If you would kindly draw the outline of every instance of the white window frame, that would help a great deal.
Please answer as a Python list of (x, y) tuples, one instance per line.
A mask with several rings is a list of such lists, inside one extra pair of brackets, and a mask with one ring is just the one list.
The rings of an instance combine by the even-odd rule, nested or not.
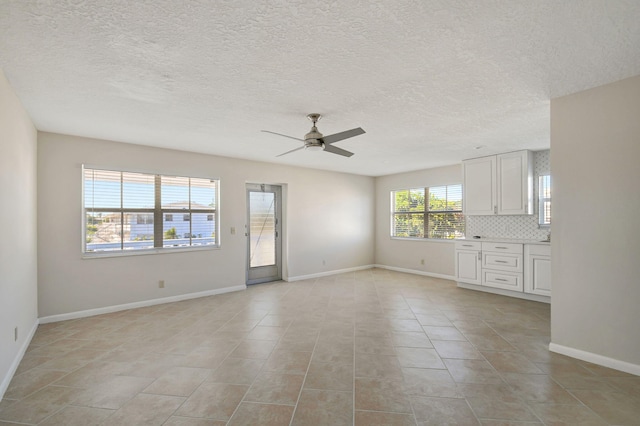
[[(87, 213), (91, 210), (85, 206), (85, 170), (91, 170), (124, 173), (137, 173), (159, 178), (163, 176), (170, 177), (177, 177), (172, 174), (110, 168), (82, 165), (82, 200), (81, 204), (82, 214), (82, 258), (89, 258), (116, 257), (122, 256), (143, 255), (162, 253), (173, 253), (178, 252), (220, 249), (220, 180), (216, 178), (195, 176), (180, 176), (184, 178), (209, 180), (215, 184), (215, 193), (214, 206), (210, 209), (193, 209), (189, 208), (187, 214), (201, 214), (214, 215), (214, 244), (192, 245), (193, 234), (190, 232), (189, 245), (182, 245), (178, 247), (170, 247), (156, 246), (152, 248), (136, 249), (124, 249), (122, 244), (120, 249), (92, 251), (87, 249)], [(159, 180), (156, 180), (156, 186), (155, 190), (156, 204), (154, 208), (105, 208), (97, 210), (107, 210), (121, 213), (121, 217), (125, 214), (153, 214), (154, 234), (160, 238), (154, 238), (154, 245), (163, 244), (164, 236), (163, 224), (166, 214), (172, 214), (174, 218), (179, 214), (185, 214), (185, 209), (162, 208), (159, 197), (161, 190), (157, 187)], [(191, 194), (189, 194), (189, 203), (192, 203)], [(154, 228), (160, 225), (160, 231)], [(158, 217), (162, 220), (154, 220)]]

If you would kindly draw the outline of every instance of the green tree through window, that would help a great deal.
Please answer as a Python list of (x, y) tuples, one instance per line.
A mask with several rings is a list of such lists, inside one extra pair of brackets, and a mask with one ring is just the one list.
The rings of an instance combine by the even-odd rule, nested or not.
[[(453, 185), (396, 190), (391, 192), (392, 204), (392, 237), (419, 238), (450, 239), (464, 237), (464, 219), (462, 213), (462, 185)], [(428, 198), (428, 204), (424, 203)]]

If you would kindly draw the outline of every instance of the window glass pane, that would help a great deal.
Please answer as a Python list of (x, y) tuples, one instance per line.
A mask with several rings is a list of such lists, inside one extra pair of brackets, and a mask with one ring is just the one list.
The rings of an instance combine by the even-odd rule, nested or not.
[(447, 210), (462, 211), (462, 184), (456, 185), (447, 185)]
[(413, 212), (425, 212), (425, 188), (420, 188), (416, 189), (409, 189), (409, 210)]
[(179, 177), (161, 176), (161, 188), (162, 208), (164, 209), (168, 208), (175, 209), (189, 209), (189, 177)]
[(394, 211), (399, 212), (409, 211), (410, 207), (410, 203), (409, 190), (402, 190), (400, 191), (396, 191), (392, 192), (394, 205), (393, 208)]
[(209, 215), (205, 213), (193, 213), (192, 216), (191, 230), (192, 238), (191, 245), (196, 246), (214, 244), (215, 242), (215, 221), (207, 219)]
[(449, 186), (429, 187), (429, 211), (462, 211), (462, 185), (447, 185)]
[(250, 192), (249, 199), (251, 216), (250, 217), (250, 267), (256, 267), (276, 264), (275, 253), (275, 209), (274, 204), (275, 198), (275, 194), (267, 192)]
[(215, 208), (216, 194), (216, 188), (215, 181), (209, 179), (191, 178), (191, 209), (210, 209)]
[[(146, 216), (135, 213), (124, 213), (124, 220), (123, 228), (124, 232), (124, 250), (141, 249), (154, 248), (154, 228), (153, 221), (151, 218), (151, 223), (138, 222), (139, 216)], [(150, 217), (154, 217), (152, 213)]]
[(447, 193), (446, 186), (441, 186), (437, 187), (429, 187), (429, 211), (445, 211), (447, 206)]
[(121, 250), (122, 235), (123, 231), (121, 221), (121, 216), (120, 212), (87, 212), (85, 221), (86, 251), (91, 252), (102, 251)]
[(155, 178), (154, 175), (126, 172), (122, 172), (123, 208), (154, 208), (155, 202), (154, 182)]
[(121, 172), (85, 169), (84, 174), (84, 204), (85, 208), (121, 208)]
[(542, 204), (543, 207), (542, 224), (551, 224), (551, 202), (549, 201), (544, 201)]
[(428, 216), (429, 221), (428, 225), (429, 233), (428, 238), (449, 239), (464, 237), (464, 221), (462, 213), (456, 212), (458, 213), (429, 213)]
[(539, 225), (551, 225), (551, 175), (541, 175), (538, 180), (539, 214)]
[(400, 237), (424, 237), (424, 213), (407, 213), (405, 214), (395, 214), (393, 228), (394, 232), (393, 236)]
[(172, 247), (187, 246), (189, 242), (188, 238), (185, 242), (182, 237), (185, 233), (189, 233), (188, 224), (186, 229), (184, 229), (183, 222), (179, 221), (173, 222), (165, 220), (163, 224), (163, 247)]

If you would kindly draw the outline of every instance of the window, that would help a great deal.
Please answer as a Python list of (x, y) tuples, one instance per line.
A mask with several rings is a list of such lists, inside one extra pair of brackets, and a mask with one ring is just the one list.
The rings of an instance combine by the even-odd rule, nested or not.
[(444, 239), (464, 238), (464, 219), (462, 213), (462, 184), (419, 188), (391, 191), (392, 215), (392, 225), (391, 236), (396, 237)]
[(538, 182), (539, 221), (539, 226), (551, 226), (551, 175), (540, 175)]
[[(217, 211), (219, 182), (216, 180), (190, 177), (179, 177), (119, 171), (84, 168), (83, 174), (84, 194), (84, 230), (85, 236), (84, 249), (85, 253), (120, 252), (177, 247), (218, 246), (217, 233), (218, 218)], [(181, 214), (189, 219), (185, 222), (173, 222), (173, 214)], [(207, 220), (210, 215), (212, 221)]]
[(190, 213), (189, 215), (188, 213), (183, 215), (183, 221), (189, 222), (191, 220)]
[(153, 224), (153, 214), (139, 214), (135, 217), (137, 217), (136, 223), (140, 225), (141, 224)]

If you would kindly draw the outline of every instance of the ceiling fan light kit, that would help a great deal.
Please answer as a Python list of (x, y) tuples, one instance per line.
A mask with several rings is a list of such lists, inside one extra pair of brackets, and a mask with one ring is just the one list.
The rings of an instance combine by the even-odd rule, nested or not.
[(310, 132), (305, 135), (304, 139), (301, 139), (286, 135), (266, 130), (261, 131), (273, 134), (304, 142), (303, 146), (281, 154), (278, 157), (303, 149), (311, 151), (318, 151), (323, 150), (327, 152), (347, 157), (353, 156), (353, 153), (331, 145), (334, 143), (349, 138), (365, 133), (362, 128), (357, 128), (334, 134), (325, 137), (317, 130), (316, 123), (320, 120), (321, 115), (317, 113), (311, 113), (306, 116), (313, 124)]

